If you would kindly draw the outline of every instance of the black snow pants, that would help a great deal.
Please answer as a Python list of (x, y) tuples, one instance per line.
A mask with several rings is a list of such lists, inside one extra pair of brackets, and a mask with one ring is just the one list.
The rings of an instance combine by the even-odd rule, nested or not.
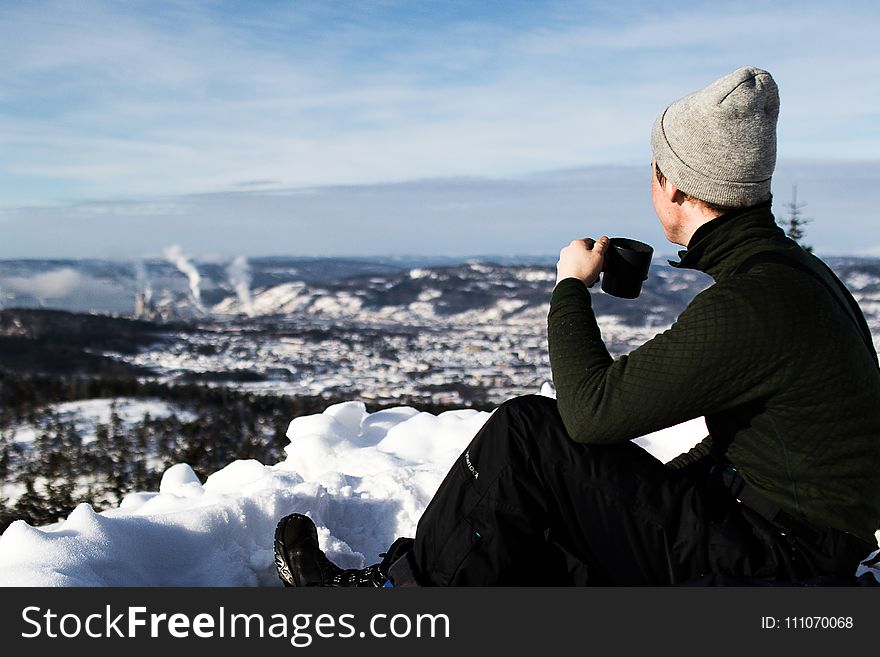
[(553, 399), (534, 395), (515, 398), (499, 406), (450, 470), (418, 523), (411, 560), (420, 585), (441, 586), (683, 585), (720, 578), (722, 583), (793, 582), (825, 577), (851, 578), (860, 562), (875, 546), (844, 532), (824, 528), (800, 537), (739, 502), (705, 462), (673, 470), (634, 443), (594, 447), (573, 442), (567, 435)]

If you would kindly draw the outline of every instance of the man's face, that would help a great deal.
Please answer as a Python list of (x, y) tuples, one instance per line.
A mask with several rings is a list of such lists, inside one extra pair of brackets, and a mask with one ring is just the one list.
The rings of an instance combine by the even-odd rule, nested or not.
[(652, 201), (655, 211), (662, 222), (661, 209), (660, 211), (662, 191), (656, 172), (656, 161), (652, 158), (651, 165), (651, 183)]

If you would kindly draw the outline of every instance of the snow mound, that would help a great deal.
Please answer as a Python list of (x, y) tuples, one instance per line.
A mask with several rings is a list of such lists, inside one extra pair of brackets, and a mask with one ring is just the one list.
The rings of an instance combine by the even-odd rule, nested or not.
[[(201, 481), (189, 465), (181, 462), (165, 470), (158, 490), (128, 494), (116, 509), (96, 513), (88, 503), (78, 506), (62, 523), (37, 529), (17, 520), (0, 537), (0, 586), (281, 586), (274, 569), (272, 543), (275, 526), (282, 516), (295, 512), (308, 514), (317, 524), (322, 548), (342, 567), (359, 567), (375, 561), (397, 536), (414, 536), (418, 519), (455, 459), (489, 417), (489, 412), (464, 409), (432, 415), (405, 406), (368, 413), (363, 403), (348, 402), (328, 407), (323, 413), (296, 418), (289, 424), (285, 461), (267, 465), (254, 460), (237, 460)], [(640, 439), (639, 443), (660, 458), (680, 453), (700, 440), (706, 433), (701, 419)], [(546, 386), (542, 394), (553, 394)]]

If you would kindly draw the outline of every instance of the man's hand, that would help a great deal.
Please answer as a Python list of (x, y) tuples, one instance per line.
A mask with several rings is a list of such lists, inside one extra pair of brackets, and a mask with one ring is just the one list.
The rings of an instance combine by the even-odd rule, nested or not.
[(592, 287), (596, 282), (602, 269), (609, 240), (608, 236), (601, 236), (597, 242), (589, 238), (575, 240), (561, 250), (557, 266), (557, 284), (565, 278), (574, 277), (584, 282), (588, 287)]

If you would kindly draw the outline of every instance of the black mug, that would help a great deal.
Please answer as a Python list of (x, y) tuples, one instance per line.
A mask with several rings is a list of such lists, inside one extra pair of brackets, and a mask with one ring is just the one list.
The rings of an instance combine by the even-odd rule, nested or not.
[(649, 269), (653, 255), (653, 248), (649, 245), (632, 239), (616, 237), (610, 239), (610, 243), (605, 256), (601, 288), (605, 293), (621, 298), (632, 299), (637, 298), (640, 294), (643, 281), (647, 279)]

